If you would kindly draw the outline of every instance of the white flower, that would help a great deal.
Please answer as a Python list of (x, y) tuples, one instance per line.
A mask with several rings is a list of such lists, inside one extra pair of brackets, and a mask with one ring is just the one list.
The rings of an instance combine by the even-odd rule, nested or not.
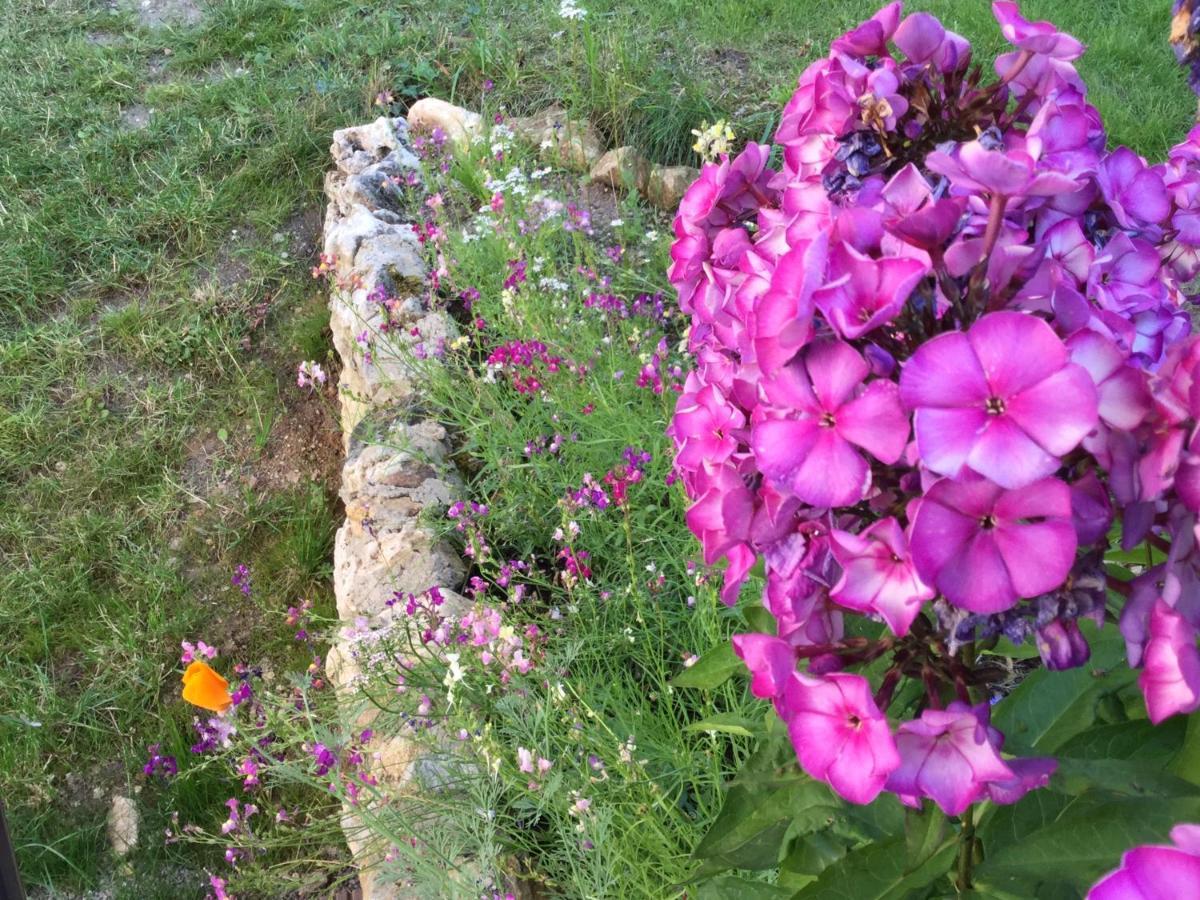
[(586, 15), (586, 11), (576, 5), (576, 0), (560, 0), (559, 14), (561, 18), (569, 20), (582, 20)]
[(465, 673), (459, 662), (460, 658), (460, 654), (456, 653), (446, 653), (445, 657), (449, 665), (448, 669), (443, 682), (447, 689), (447, 701), (448, 705), (452, 706), (454, 702), (454, 688), (457, 683), (463, 680)]

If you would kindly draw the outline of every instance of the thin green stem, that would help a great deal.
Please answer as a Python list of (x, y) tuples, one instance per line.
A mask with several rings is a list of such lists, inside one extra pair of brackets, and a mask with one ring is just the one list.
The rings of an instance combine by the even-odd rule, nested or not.
[(961, 816), (962, 826), (960, 837), (956, 870), (956, 886), (960, 892), (968, 890), (972, 887), (972, 871), (975, 853), (976, 839), (974, 817), (975, 807), (971, 804)]

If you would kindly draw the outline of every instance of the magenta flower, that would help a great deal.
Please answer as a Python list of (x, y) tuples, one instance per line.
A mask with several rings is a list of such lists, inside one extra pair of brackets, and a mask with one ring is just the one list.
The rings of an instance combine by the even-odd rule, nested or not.
[(796, 656), (792, 646), (780, 638), (760, 633), (733, 635), (731, 641), (735, 652), (745, 663), (752, 675), (751, 690), (755, 697), (774, 700), (783, 696), (787, 685), (795, 671)]
[(1133, 430), (1142, 422), (1150, 410), (1151, 399), (1144, 371), (1127, 364), (1127, 357), (1113, 342), (1094, 331), (1082, 330), (1071, 337), (1066, 343), (1071, 361), (1085, 368), (1096, 386), (1098, 402), (1097, 408), (1099, 419), (1109, 427), (1124, 430)]
[(1009, 783), (1018, 777), (1003, 760), (989, 738), (987, 724), (973, 708), (964, 703), (954, 701), (946, 710), (926, 709), (919, 719), (900, 724), (895, 740), (901, 763), (887, 779), (887, 789), (909, 798), (929, 797), (948, 815), (958, 815), (983, 794), (990, 782)]
[(854, 349), (840, 341), (826, 341), (810, 346), (799, 361), (782, 370), (762, 387), (769, 401), (789, 411), (794, 418), (763, 419), (754, 425), (750, 440), (762, 474), (789, 488), (801, 501), (820, 507), (848, 506), (862, 499), (870, 485), (870, 470), (858, 447), (889, 465), (901, 457), (908, 439), (908, 421), (900, 405), (898, 390), (893, 382), (877, 380), (863, 387), (870, 367)]
[(869, 19), (831, 43), (833, 50), (864, 57), (873, 56), (883, 56), (887, 51), (887, 43), (896, 30), (902, 10), (902, 0), (896, 0), (882, 8)]
[(1180, 900), (1180, 898), (1200, 896), (1200, 825), (1182, 824), (1174, 827), (1169, 834), (1175, 846), (1145, 845), (1131, 849), (1122, 856), (1120, 867), (1099, 881), (1087, 895), (1087, 900)]
[(917, 167), (910, 163), (895, 174), (883, 188), (882, 196), (894, 214), (883, 222), (886, 230), (906, 242), (929, 252), (939, 251), (956, 231), (963, 213), (963, 202), (962, 198), (933, 200), (933, 191), (925, 178)]
[(841, 578), (831, 591), (831, 598), (846, 608), (879, 615), (896, 635), (904, 637), (925, 600), (933, 599), (936, 592), (921, 580), (911, 559), (904, 533), (896, 519), (888, 518), (875, 523), (857, 535), (838, 530), (831, 531), (830, 549), (843, 570)]
[(1180, 613), (1158, 598), (1150, 615), (1149, 636), (1142, 660), (1144, 667), (1138, 683), (1144, 693), (1149, 720), (1156, 725), (1174, 714), (1193, 712), (1200, 707), (1200, 654), (1196, 646), (1196, 630)]
[(812, 332), (813, 292), (822, 281), (827, 262), (828, 238), (823, 234), (809, 241), (799, 241), (779, 259), (767, 290), (756, 305), (751, 326), (755, 352), (762, 373), (770, 375), (788, 363), (810, 338)]
[(948, 332), (921, 346), (901, 371), (900, 396), (907, 408), (915, 410), (914, 426), (919, 452), (926, 467), (939, 474), (956, 477), (968, 468), (1009, 489), (1022, 487), (1057, 471), (1060, 456), (1072, 450), (1094, 428), (1097, 418), (1097, 392), (1086, 370), (1070, 362), (1065, 346), (1046, 322), (1030, 315), (1008, 311), (986, 314), (966, 332)]
[(1018, 598), (1033, 597), (1057, 587), (1064, 581), (1073, 563), (1077, 540), (1072, 521), (1071, 492), (1065, 483), (1049, 478), (1010, 492), (981, 478), (968, 481), (938, 480), (918, 502), (909, 540), (918, 574), (957, 606), (979, 613), (995, 613), (1012, 607)]
[(828, 282), (814, 293), (813, 301), (833, 327), (847, 340), (856, 338), (887, 323), (900, 312), (912, 291), (929, 269), (917, 259), (900, 257), (875, 260), (843, 242), (830, 253)]
[(725, 398), (715, 385), (707, 385), (695, 393), (682, 395), (672, 423), (672, 434), (680, 447), (676, 455), (676, 465), (694, 470), (705, 460), (722, 464), (737, 450), (738, 442), (733, 435), (745, 422), (743, 414)]
[(926, 12), (916, 12), (906, 17), (896, 30), (894, 41), (897, 46), (913, 64), (922, 65), (934, 59), (940, 51), (946, 35), (946, 30), (937, 18)]
[(1058, 30), (1052, 23), (1044, 21), (1032, 23), (1022, 17), (1017, 3), (1009, 0), (996, 0), (992, 6), (994, 15), (1001, 27), (1002, 34), (1012, 44), (1022, 50), (1062, 60), (1074, 60), (1084, 53), (1084, 45), (1073, 37)]
[(836, 673), (819, 678), (797, 675), (787, 685), (781, 712), (787, 721), (789, 734), (801, 765), (812, 778), (828, 782), (838, 794), (854, 803), (869, 803), (878, 795), (890, 775), (901, 762), (886, 719), (873, 700), (868, 682), (860, 675)]
[(929, 170), (948, 177), (954, 186), (962, 190), (1006, 197), (1031, 196), (1048, 196), (1075, 191), (1078, 187), (1076, 180), (1069, 175), (1051, 170), (1039, 170), (1034, 159), (1024, 150), (1003, 148), (991, 149), (978, 139), (960, 144), (951, 152), (934, 151), (927, 156), (926, 165)]
[(1121, 227), (1135, 230), (1145, 226), (1160, 223), (1170, 212), (1171, 202), (1161, 174), (1154, 169), (1148, 167), (1143, 159), (1127, 147), (1119, 147), (1102, 161), (1097, 176), (1097, 183)]

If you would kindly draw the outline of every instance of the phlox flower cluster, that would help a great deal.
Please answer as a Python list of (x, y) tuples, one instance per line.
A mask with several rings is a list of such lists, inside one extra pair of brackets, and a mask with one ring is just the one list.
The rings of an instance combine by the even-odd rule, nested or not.
[[(1192, 332), (1183, 285), (1200, 271), (1200, 128), (1155, 166), (1125, 147), (1107, 150), (1104, 126), (1073, 64), (1084, 47), (1049, 23), (1028, 21), (1004, 0), (992, 8), (1011, 49), (993, 61), (996, 78), (984, 78), (967, 41), (924, 12), (905, 16), (898, 1), (832, 43), (831, 54), (808, 67), (783, 112), (773, 147), (754, 143), (705, 167), (679, 206), (669, 275), (692, 325), (688, 344), (694, 360), (671, 425), (678, 474), (692, 503), (686, 516), (709, 564), (726, 561), (723, 599), (729, 604), (760, 559), (776, 633), (735, 637), (758, 696), (770, 698), (786, 722), (802, 767), (852, 801), (867, 802), (886, 789), (912, 805), (927, 797), (953, 815), (980, 798), (1007, 804), (1050, 778), (1054, 760), (1006, 758), (986, 702), (998, 696), (986, 669), (970, 662), (999, 638), (1032, 639), (1050, 670), (1081, 666), (1091, 653), (1080, 620), (1118, 620), (1153, 722), (1200, 707), (1200, 561), (1195, 528), (1200, 505), (1200, 341)], [(1125, 549), (1149, 542), (1166, 558), (1128, 583), (1108, 575), (1103, 564), (1115, 521)], [(909, 678), (923, 682), (920, 709), (911, 721), (888, 719), (898, 684)], [(845, 614), (865, 615), (887, 626), (880, 638), (846, 637)], [(850, 668), (873, 660), (888, 663), (875, 686)]]

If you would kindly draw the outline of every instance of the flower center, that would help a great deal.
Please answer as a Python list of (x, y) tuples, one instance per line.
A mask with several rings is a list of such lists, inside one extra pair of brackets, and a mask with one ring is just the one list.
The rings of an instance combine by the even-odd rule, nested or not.
[(858, 716), (854, 714), (850, 714), (847, 719), (847, 722), (851, 727), (856, 729), (860, 727), (863, 721)]
[(832, 412), (827, 411), (822, 413), (819, 419), (819, 426), (825, 428), (834, 428), (836, 425), (836, 421)]
[(992, 514), (988, 514), (981, 517), (979, 521), (980, 527), (983, 529), (988, 530), (996, 527), (997, 523), (996, 517)]
[(990, 396), (985, 403), (985, 409), (989, 415), (997, 416), (1005, 413), (1005, 404), (1002, 398), (995, 396)]

